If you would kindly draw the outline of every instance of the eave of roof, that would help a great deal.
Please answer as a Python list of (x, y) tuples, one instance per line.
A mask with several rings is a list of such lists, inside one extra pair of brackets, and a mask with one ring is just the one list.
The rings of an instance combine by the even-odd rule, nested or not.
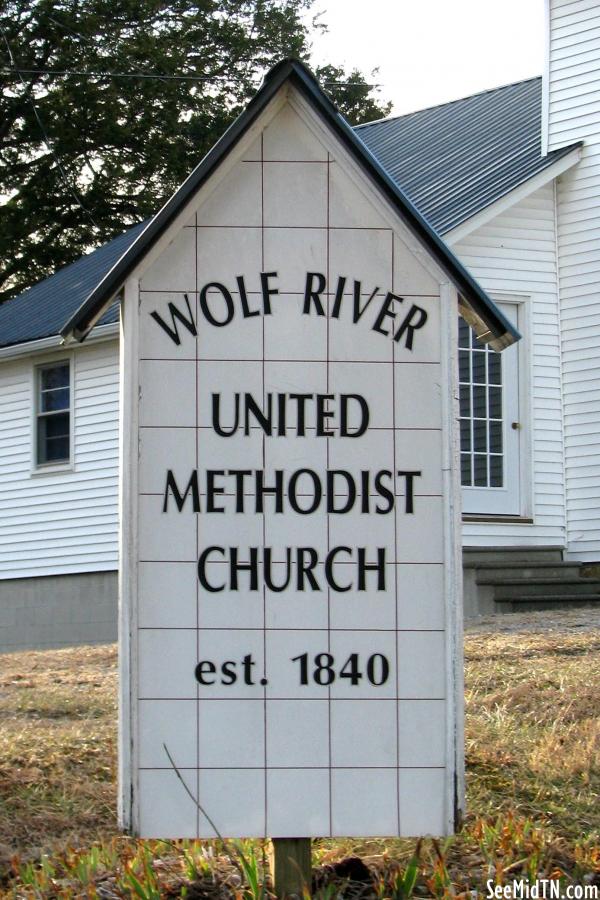
[[(61, 269), (22, 293), (0, 304), (0, 347), (24, 345), (59, 334), (67, 318), (73, 314), (73, 297), (86, 297), (133, 242), (143, 229), (146, 223), (140, 223), (116, 238)], [(118, 322), (118, 303), (109, 307), (98, 322), (102, 325)]]
[(225, 133), (177, 191), (137, 237), (60, 330), (65, 339), (84, 340), (135, 267), (174, 220), (190, 199), (215, 170), (222, 160), (287, 81), (295, 86), (325, 121), (366, 173), (374, 184), (391, 203), (410, 229), (422, 242), (455, 285), (468, 309), (470, 320), (481, 339), (496, 349), (502, 349), (521, 337), (470, 274), (457, 259), (340, 114), (307, 68), (296, 60), (284, 60), (271, 69), (259, 90), (245, 110)]
[(583, 142), (564, 148), (558, 158), (554, 157), (545, 168), (529, 176), (506, 192), (494, 201), (466, 218), (454, 228), (444, 233), (444, 239), (452, 248), (467, 236), (491, 221), (499, 215), (555, 179), (574, 166), (581, 160), (582, 154)]

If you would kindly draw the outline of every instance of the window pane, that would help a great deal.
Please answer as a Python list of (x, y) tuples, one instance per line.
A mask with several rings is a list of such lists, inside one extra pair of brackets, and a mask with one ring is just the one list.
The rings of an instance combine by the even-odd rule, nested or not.
[(471, 427), (469, 419), (460, 419), (460, 442), (461, 450), (466, 451), (471, 451)]
[(476, 383), (482, 384), (486, 382), (485, 364), (485, 358), (486, 354), (485, 351), (473, 351), (472, 355), (473, 359), (473, 382)]
[(489, 424), (489, 440), (490, 444), (489, 448), (492, 453), (502, 453), (502, 422), (491, 421)]
[(45, 368), (40, 370), (40, 383), (42, 391), (57, 388), (69, 386), (69, 363), (64, 363), (59, 365)]
[(470, 378), (469, 363), (469, 358), (470, 354), (466, 351), (462, 350), (459, 353), (459, 380), (462, 382), (469, 382)]
[(502, 388), (489, 387), (489, 418), (502, 419)]
[(458, 339), (459, 347), (470, 348), (470, 328), (467, 324), (462, 317), (459, 317), (458, 324)]
[(486, 388), (483, 386), (475, 386), (473, 389), (473, 415), (478, 417), (485, 418), (486, 416)]
[(472, 482), (471, 465), (471, 455), (463, 453), (461, 456), (461, 484), (464, 486), (471, 486)]
[(463, 416), (469, 417), (471, 413), (470, 396), (470, 389), (469, 385), (460, 385), (460, 415)]
[(59, 415), (43, 418), (46, 426), (46, 436), (49, 438), (69, 437), (69, 413), (65, 413)]
[(70, 439), (70, 415), (68, 412), (50, 416), (42, 416), (38, 418), (38, 464), (50, 462), (68, 461), (70, 457), (69, 447)]
[(483, 453), (487, 452), (487, 424), (486, 420), (479, 420), (475, 419), (473, 422), (473, 438), (474, 446), (473, 448), (476, 452)]
[(62, 437), (58, 438), (52, 438), (47, 441), (47, 462), (67, 461), (69, 457), (69, 441), (68, 437)]
[(67, 409), (69, 408), (69, 388), (59, 388), (46, 391), (42, 391), (40, 401), (40, 411), (45, 412)]
[(492, 351), (488, 352), (488, 374), (490, 384), (501, 384), (501, 359), (500, 354)]
[(493, 487), (503, 487), (503, 471), (502, 473), (503, 465), (503, 457), (499, 455), (498, 456), (490, 455), (490, 485)]
[(487, 455), (479, 454), (474, 454), (474, 485), (480, 487), (488, 487), (487, 470)]

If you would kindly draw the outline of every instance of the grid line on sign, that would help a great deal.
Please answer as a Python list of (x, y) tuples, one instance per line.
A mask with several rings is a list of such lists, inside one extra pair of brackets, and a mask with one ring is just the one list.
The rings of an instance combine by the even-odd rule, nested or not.
[[(437, 628), (377, 628), (368, 626), (361, 628), (355, 626), (348, 628), (334, 626), (329, 629), (333, 633), (343, 633), (356, 631), (374, 633), (443, 633), (443, 629)], [(139, 626), (137, 631), (195, 631), (196, 629), (190, 626)], [(203, 631), (264, 631), (263, 626), (246, 626), (238, 629), (227, 626), (204, 626)], [(280, 626), (269, 626), (268, 631), (321, 632), (328, 628), (318, 627), (296, 627), (292, 628)]]
[[(194, 425), (141, 425), (139, 429), (173, 429), (196, 430), (200, 431), (205, 430), (212, 430), (211, 426), (199, 425), (197, 429)], [(426, 427), (416, 427), (400, 426), (395, 429), (397, 431), (424, 431), (439, 432), (442, 428)], [(369, 425), (369, 431), (393, 431), (394, 429), (389, 426), (373, 426)], [(316, 431), (316, 427), (306, 426), (305, 430), (308, 432)], [(254, 427), (252, 430), (262, 430)]]
[[(401, 832), (400, 787), (400, 729), (399, 706), (399, 666), (398, 639), (395, 643), (396, 689), (396, 792), (397, 826), (398, 836)], [(396, 420), (395, 361), (395, 347), (392, 343), (392, 423), (393, 427), (392, 436), (394, 464), (393, 468), (394, 476), (394, 496), (397, 496), (396, 455)], [(399, 630), (398, 587), (398, 569), (397, 564), (394, 569), (395, 613), (396, 634)], [(391, 258), (391, 268), (392, 290), (395, 290), (395, 270), (394, 237), (392, 233)], [(397, 563), (398, 539), (397, 516), (394, 516), (394, 562)]]
[(267, 231), (325, 231), (329, 230), (333, 232), (340, 231), (382, 232), (385, 233), (392, 232), (391, 227), (381, 226), (340, 226), (314, 225), (284, 225), (280, 224), (272, 225), (263, 225), (215, 224), (203, 224), (196, 226), (186, 226), (192, 228), (196, 227), (199, 230), (217, 229), (220, 230), (228, 229), (233, 230), (252, 230), (256, 231), (260, 229)]
[[(252, 498), (257, 496), (255, 493), (246, 491), (239, 494), (235, 492), (219, 491), (219, 497), (231, 497), (242, 496), (245, 498)], [(440, 493), (424, 493), (413, 491), (411, 495), (415, 498), (421, 497), (440, 498), (444, 495)], [(164, 491), (158, 492), (147, 491), (145, 492), (139, 492), (139, 496), (149, 496), (164, 497)], [(298, 491), (294, 493), (294, 497), (311, 497), (314, 495), (304, 492)], [(334, 492), (329, 496), (336, 497), (347, 497), (348, 493)], [(208, 493), (204, 491), (198, 491), (198, 498), (208, 497)], [(380, 496), (375, 493), (369, 493), (364, 495), (374, 499)], [(283, 494), (284, 497), (289, 497), (289, 492), (284, 489)], [(396, 493), (395, 496), (400, 497), (405, 495), (402, 493)], [(331, 515), (338, 515), (342, 513), (334, 513)]]
[[(437, 628), (376, 628), (368, 626), (361, 628), (355, 626), (351, 628), (335, 627), (328, 629), (324, 627), (296, 627), (292, 628), (279, 626), (269, 626), (268, 631), (295, 632), (321, 632), (329, 630), (333, 634), (351, 632), (385, 633), (390, 634), (399, 633), (423, 633), (428, 634), (443, 633), (443, 629)], [(264, 631), (263, 626), (246, 626), (238, 628), (227, 626), (204, 626), (202, 631), (229, 631)], [(139, 626), (137, 631), (196, 631), (194, 627), (178, 626)]]
[[(181, 559), (140, 559), (139, 563), (174, 563), (197, 564), (197, 560)], [(444, 565), (443, 561), (426, 561), (422, 562), (412, 561), (408, 563), (402, 562), (389, 562), (385, 565), (395, 565), (399, 566), (410, 565)], [(342, 560), (336, 560), (336, 565), (345, 566), (355, 565), (355, 563)], [(229, 563), (225, 560), (216, 560), (211, 564), (216, 565), (228, 565)], [(272, 564), (284, 563), (287, 561), (274, 559)], [(242, 562), (247, 562), (247, 560), (239, 560)]]
[[(265, 772), (264, 783), (264, 837), (267, 838), (268, 818), (268, 789), (266, 773), (267, 765), (268, 730), (267, 711), (267, 624), (266, 601), (266, 586), (263, 580), (263, 733), (264, 756), (263, 767)], [(264, 132), (261, 132), (260, 146), (261, 150), (261, 271), (265, 272), (265, 176), (264, 153)], [(262, 334), (262, 389), (263, 407), (265, 404), (265, 319), (264, 314), (261, 318)], [(263, 470), (266, 471), (266, 437), (263, 431), (262, 442), (262, 456)], [(266, 514), (263, 510), (262, 520), (263, 532), (263, 547), (266, 546)]]
[[(331, 169), (329, 152), (327, 152), (326, 187), (326, 284), (327, 288), (326, 295), (327, 312), (326, 325), (326, 394), (330, 393), (330, 305), (331, 301), (330, 286), (330, 175)], [(331, 699), (331, 687), (328, 685), (328, 775), (329, 797), (328, 811), (329, 819), (329, 833), (331, 837), (333, 832), (332, 761), (332, 722)], [(327, 651), (331, 655), (331, 589), (328, 583), (327, 590)], [(327, 468), (329, 471), (330, 459), (330, 438), (326, 437), (326, 456)], [(330, 553), (330, 516), (327, 512), (327, 552)]]
[[(196, 795), (198, 802), (196, 810), (196, 836), (200, 836), (200, 728), (200, 685), (196, 681), (196, 722), (197, 726), (196, 733), (197, 748), (196, 761)], [(196, 434), (198, 429), (199, 389), (198, 381), (199, 375), (198, 359), (199, 353), (199, 336), (198, 329), (196, 329), (195, 342), (196, 357), (195, 368), (195, 420)], [(200, 661), (200, 590), (199, 579), (195, 576), (196, 598), (196, 661)], [(196, 228), (194, 233), (195, 237), (194, 245), (195, 251), (194, 269), (195, 273), (195, 288), (197, 293), (199, 288), (198, 269), (198, 229)], [(196, 552), (198, 556), (200, 549), (200, 530), (199, 517), (196, 515)], [(199, 460), (198, 441), (195, 440), (196, 471), (199, 467)], [(197, 226), (198, 216), (196, 211), (194, 220)]]
[[(216, 363), (255, 363), (258, 359), (249, 357), (245, 358), (238, 358), (222, 357), (214, 358), (202, 357), (198, 361), (205, 363), (211, 362)], [(269, 358), (268, 362), (279, 363), (301, 363), (306, 364), (327, 363), (329, 359), (320, 359), (315, 357), (310, 359), (300, 359), (296, 358), (292, 360), (283, 358)], [(146, 362), (178, 362), (183, 363), (190, 362), (193, 360), (187, 358), (171, 357), (144, 357), (139, 361)], [(439, 361), (415, 361), (408, 360), (395, 363), (399, 366), (426, 365), (439, 365)], [(381, 365), (381, 360), (345, 360), (331, 360), (334, 362), (347, 363)]]
[[(349, 770), (360, 769), (394, 771), (398, 768), (408, 770), (444, 770), (446, 766), (406, 766), (356, 765), (350, 766), (336, 765), (335, 770)], [(323, 766), (293, 765), (295, 766), (269, 766), (265, 771), (313, 770), (326, 770), (327, 767)], [(242, 767), (238, 765), (236, 766), (204, 766), (202, 771), (239, 771)], [(169, 767), (151, 766), (140, 766), (140, 771), (169, 771)], [(264, 771), (263, 766), (244, 765), (243, 770)], [(194, 767), (178, 766), (181, 771), (195, 771)]]
[[(237, 696), (226, 697), (222, 696), (218, 697), (202, 696), (202, 702), (214, 702), (260, 700), (262, 703), (262, 698), (256, 698), (245, 696), (235, 695)], [(289, 696), (269, 696), (267, 700), (272, 701), (291, 700), (296, 701), (317, 702), (322, 703), (325, 698), (321, 697), (299, 696)], [(144, 696), (138, 696), (137, 700), (143, 701), (184, 701), (193, 700), (195, 697), (185, 696)], [(445, 701), (447, 697), (429, 696), (424, 697), (418, 696), (400, 696), (399, 700), (408, 701)], [(360, 702), (381, 702), (382, 699), (386, 700), (391, 698), (383, 698), (367, 696), (360, 697)], [(351, 697), (334, 697), (336, 703), (345, 702), (356, 702), (357, 698)]]
[[(199, 293), (194, 288), (187, 291), (185, 289), (171, 290), (164, 289), (145, 289), (140, 293), (157, 294), (174, 293), (178, 294), (187, 293)], [(439, 294), (431, 294), (429, 293), (423, 294), (402, 292), (404, 298), (422, 298), (435, 300), (439, 300)], [(304, 291), (296, 291), (286, 290), (285, 294), (291, 296), (300, 296), (304, 297)], [(262, 296), (262, 291), (253, 291), (247, 288), (246, 293), (249, 296)], [(361, 297), (367, 297), (371, 296), (371, 292), (365, 291), (360, 293)], [(385, 296), (385, 292), (378, 292), (373, 296)], [(208, 227), (230, 227), (228, 226), (205, 226)], [(231, 291), (232, 294), (237, 294), (237, 291)], [(254, 226), (243, 226), (246, 228)]]
[(257, 163), (259, 162), (268, 165), (272, 163), (279, 163), (296, 165), (301, 163), (303, 164), (307, 163), (316, 164), (323, 166), (327, 162), (326, 160), (304, 159), (296, 159), (292, 160), (282, 159), (261, 159), (257, 160), (251, 159), (243, 159), (242, 162)]

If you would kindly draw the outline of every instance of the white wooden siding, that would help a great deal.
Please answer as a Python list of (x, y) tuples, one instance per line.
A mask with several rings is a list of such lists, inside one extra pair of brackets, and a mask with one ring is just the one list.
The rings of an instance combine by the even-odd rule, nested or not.
[(600, 560), (600, 364), (598, 351), (600, 335), (600, 6), (596, 0), (550, 0), (550, 36), (548, 78), (548, 145), (550, 150), (584, 140), (582, 161), (574, 168), (560, 177), (558, 184), (558, 235), (562, 331), (568, 555), (572, 559), (595, 561)]
[[(75, 349), (75, 471), (31, 476), (32, 375), (36, 357), (0, 364), (0, 446), (3, 450), (0, 471), (0, 577), (5, 578), (111, 569), (117, 568), (117, 497), (118, 349), (115, 341)], [(533, 413), (535, 436), (533, 503), (535, 525), (511, 525), (471, 523), (463, 527), (466, 546), (541, 544), (556, 545), (564, 542), (564, 517), (558, 321), (556, 281), (553, 189), (548, 184), (461, 241), (454, 250), (487, 290), (497, 295), (520, 295), (529, 299), (533, 329)]]
[(117, 566), (118, 402), (118, 342), (112, 340), (75, 349), (72, 356), (74, 367), (74, 470), (32, 474), (33, 386), (33, 368), (40, 360), (34, 356), (0, 363), (0, 579), (91, 571), (115, 570)]
[[(532, 482), (522, 488), (530, 494), (523, 499), (533, 514), (534, 524), (464, 523), (463, 528), (464, 546), (565, 545), (565, 504), (563, 484), (563, 446), (561, 416), (561, 385), (554, 204), (554, 189), (550, 182), (453, 246), (454, 251), (487, 291), (500, 300), (503, 295), (524, 298), (528, 313), (522, 327), (527, 345), (526, 356), (530, 358), (530, 409), (524, 411), (531, 433), (533, 451)], [(524, 439), (526, 454), (528, 440), (525, 432)]]

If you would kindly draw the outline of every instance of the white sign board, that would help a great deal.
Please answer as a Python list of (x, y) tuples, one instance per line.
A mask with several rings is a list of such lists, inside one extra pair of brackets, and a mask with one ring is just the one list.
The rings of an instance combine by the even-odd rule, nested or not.
[(224, 836), (407, 835), (452, 832), (460, 771), (455, 697), (460, 688), (456, 650), (457, 558), (453, 434), (453, 346), (457, 297), (404, 228), (301, 100), (291, 95), (268, 112), (198, 198), (127, 287), (125, 310), (125, 370), (124, 603), (131, 682), (123, 734), (123, 794), (133, 830), (145, 837), (215, 837), (212, 821)]

